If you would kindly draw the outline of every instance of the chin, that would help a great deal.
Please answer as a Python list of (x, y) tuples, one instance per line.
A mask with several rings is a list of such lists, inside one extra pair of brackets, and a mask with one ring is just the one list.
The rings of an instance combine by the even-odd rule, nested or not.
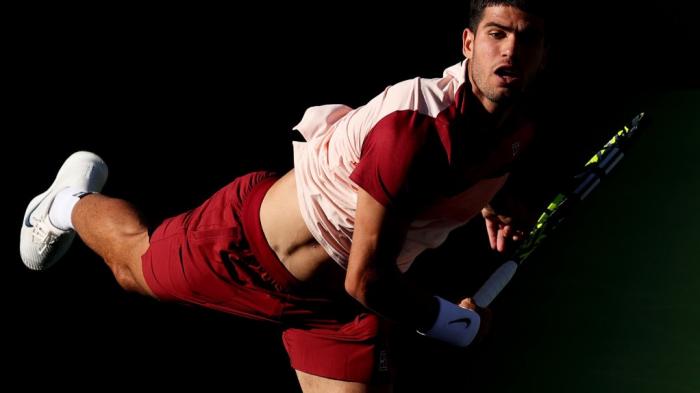
[(500, 104), (504, 104), (509, 102), (513, 99), (514, 95), (513, 92), (507, 91), (502, 91), (500, 88), (501, 91), (490, 94), (488, 97), (490, 101)]

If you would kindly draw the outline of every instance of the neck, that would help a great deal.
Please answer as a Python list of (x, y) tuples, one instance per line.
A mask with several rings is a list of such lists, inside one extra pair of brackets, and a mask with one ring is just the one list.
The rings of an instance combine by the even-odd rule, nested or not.
[(467, 73), (468, 79), (471, 85), (471, 92), (489, 115), (490, 119), (496, 127), (500, 127), (508, 118), (512, 114), (514, 105), (512, 103), (506, 104), (500, 104), (489, 99), (488, 99), (478, 87), (472, 77), (472, 72), (471, 63), (467, 61)]

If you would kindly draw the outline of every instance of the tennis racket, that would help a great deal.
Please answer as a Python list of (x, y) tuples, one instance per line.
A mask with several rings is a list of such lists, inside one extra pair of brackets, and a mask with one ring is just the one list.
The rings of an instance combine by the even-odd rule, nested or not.
[(582, 172), (573, 178), (572, 186), (565, 192), (557, 195), (542, 213), (524, 241), (516, 250), (511, 258), (497, 269), (471, 299), (480, 307), (487, 307), (511, 280), (517, 269), (532, 253), (564, 220), (570, 213), (571, 209), (589, 195), (620, 161), (624, 156), (624, 150), (628, 147), (630, 139), (636, 134), (645, 113), (640, 113), (630, 123), (621, 130), (615, 133), (612, 137), (585, 165)]

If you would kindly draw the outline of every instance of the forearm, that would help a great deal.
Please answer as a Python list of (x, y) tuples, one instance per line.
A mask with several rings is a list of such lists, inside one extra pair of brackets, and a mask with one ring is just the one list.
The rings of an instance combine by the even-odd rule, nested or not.
[(410, 326), (414, 328), (420, 333), (458, 347), (466, 347), (473, 343), (481, 330), (481, 317), (471, 299), (465, 299), (458, 305), (444, 299), (433, 296), (414, 286), (400, 275), (381, 276), (367, 277), (362, 286), (352, 288), (349, 292), (367, 308), (385, 317)]
[(381, 273), (374, 271), (367, 271), (360, 281), (354, 284), (346, 285), (347, 292), (368, 309), (384, 317), (402, 324), (406, 324), (420, 330), (428, 329), (434, 321), (438, 311), (438, 305), (433, 295), (408, 280), (397, 272)]
[[(465, 346), (470, 343), (478, 326), (478, 315), (472, 315), (468, 318), (457, 318), (458, 323), (446, 327), (441, 321), (454, 316), (463, 316), (471, 312), (454, 305), (446, 304), (409, 282), (400, 272), (396, 265), (396, 261), (406, 237), (409, 219), (398, 211), (389, 211), (361, 188), (358, 192), (358, 203), (355, 218), (355, 230), (346, 273), (345, 286), (346, 291), (368, 309), (384, 317), (413, 327), (427, 334), (459, 346)], [(463, 324), (463, 330), (468, 330), (471, 325), (471, 331), (458, 331)], [(457, 327), (457, 331), (451, 332), (452, 326)]]

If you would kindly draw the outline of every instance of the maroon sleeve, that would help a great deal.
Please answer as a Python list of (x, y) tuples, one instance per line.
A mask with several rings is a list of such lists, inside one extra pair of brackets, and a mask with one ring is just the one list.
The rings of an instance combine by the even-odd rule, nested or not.
[(428, 130), (432, 123), (432, 119), (413, 111), (399, 111), (391, 114), (379, 121), (369, 133), (363, 142), (360, 160), (357, 166), (350, 175), (350, 179), (371, 195), (380, 203), (385, 206), (393, 205), (407, 189), (407, 185), (415, 174), (412, 169), (421, 155)]

